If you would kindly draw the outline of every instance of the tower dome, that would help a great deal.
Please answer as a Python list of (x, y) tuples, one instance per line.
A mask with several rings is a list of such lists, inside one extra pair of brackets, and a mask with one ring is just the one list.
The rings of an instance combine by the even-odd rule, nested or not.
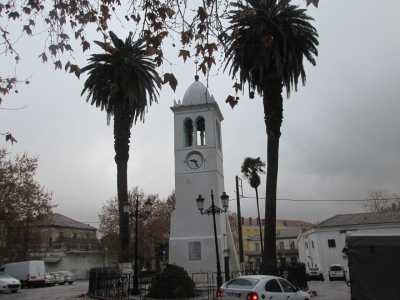
[(206, 86), (198, 80), (198, 77), (195, 77), (196, 80), (189, 86), (185, 93), (182, 101), (182, 105), (196, 105), (210, 103), (215, 101), (214, 97), (212, 96)]

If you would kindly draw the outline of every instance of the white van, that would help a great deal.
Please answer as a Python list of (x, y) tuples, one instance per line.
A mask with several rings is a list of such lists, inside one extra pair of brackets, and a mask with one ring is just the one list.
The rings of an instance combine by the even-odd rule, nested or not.
[(45, 266), (44, 261), (38, 261), (32, 260), (30, 261), (24, 261), (20, 262), (8, 263), (2, 266), (0, 270), (20, 280), (22, 285), (27, 287), (34, 286), (45, 286), (45, 276), (46, 270)]

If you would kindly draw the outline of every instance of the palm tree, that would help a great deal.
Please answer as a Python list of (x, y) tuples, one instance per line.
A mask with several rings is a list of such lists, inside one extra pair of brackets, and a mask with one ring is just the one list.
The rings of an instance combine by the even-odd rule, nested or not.
[(293, 89), (297, 90), (299, 77), (305, 85), (306, 77), (303, 63), (304, 57), (315, 66), (315, 58), (318, 54), (317, 47), (318, 43), (318, 34), (315, 28), (310, 23), (313, 19), (306, 14), (306, 10), (291, 4), (291, 0), (248, 0), (234, 3), (228, 18), (230, 23), (225, 39), (226, 51), (226, 70), (229, 65), (229, 73), (232, 78), (237, 78), (242, 86), (247, 83), (250, 90), (256, 90), (263, 98), (264, 117), (268, 141), (267, 150), (267, 172), (266, 193), (264, 242), (263, 265), (262, 269), (265, 274), (276, 273), (276, 197), (280, 130), (283, 116), (283, 109), (282, 88), (285, 87), (288, 97)]
[(259, 203), (258, 188), (261, 182), (260, 178), (259, 173), (264, 173), (265, 162), (261, 161), (260, 157), (256, 158), (246, 157), (242, 165), (241, 170), (242, 173), (249, 182), (250, 186), (255, 189), (257, 206), (258, 217), (259, 231), (261, 247), (261, 255), (264, 251), (263, 244), (262, 231), (260, 214)]
[(131, 32), (125, 41), (118, 38), (114, 33), (110, 31), (110, 37), (113, 45), (101, 42), (96, 42), (106, 53), (94, 54), (89, 58), (89, 64), (83, 68), (80, 72), (88, 72), (88, 77), (85, 81), (81, 96), (87, 91), (86, 101), (106, 112), (108, 124), (112, 115), (114, 119), (114, 138), (115, 160), (117, 167), (117, 185), (118, 195), (120, 251), (119, 262), (124, 263), (129, 262), (129, 218), (128, 213), (124, 213), (124, 208), (128, 203), (127, 178), (127, 164), (129, 157), (130, 132), (132, 125), (139, 120), (144, 121), (145, 112), (149, 105), (157, 101), (161, 80), (156, 70), (155, 64), (146, 53), (146, 46), (143, 40), (133, 41)]

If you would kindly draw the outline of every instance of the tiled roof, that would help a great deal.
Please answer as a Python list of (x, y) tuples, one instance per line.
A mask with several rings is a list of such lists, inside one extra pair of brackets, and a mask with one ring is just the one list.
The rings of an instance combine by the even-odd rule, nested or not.
[(297, 227), (285, 227), (287, 228), (277, 229), (276, 236), (277, 240), (278, 239), (297, 238), (302, 231), (301, 228)]
[[(299, 220), (293, 220), (277, 219), (276, 222), (277, 226), (290, 227), (300, 227), (309, 228), (313, 226), (311, 223)], [(242, 224), (244, 225), (253, 226), (257, 226), (258, 224), (258, 218), (254, 217), (242, 217)], [(232, 215), (231, 216), (231, 220), (236, 220), (238, 215), (234, 214)], [(263, 224), (265, 223), (265, 219), (261, 219), (261, 223)]]
[(75, 220), (63, 215), (58, 213), (54, 213), (48, 220), (46, 223), (41, 225), (42, 226), (47, 226), (58, 227), (69, 228), (87, 230), (93, 230), (91, 231), (97, 230), (97, 229), (89, 225)]
[(367, 225), (376, 224), (374, 225), (383, 224), (400, 224), (400, 212), (382, 212), (378, 213), (374, 212), (368, 213), (346, 214), (341, 215), (337, 215), (326, 220), (316, 226), (321, 228), (327, 227), (331, 227), (351, 225)]
[[(276, 234), (276, 239), (296, 239), (302, 231), (301, 232), (301, 228), (297, 227), (286, 227), (288, 228), (277, 229)], [(258, 234), (254, 236), (249, 236), (248, 235), (247, 240), (254, 241), (259, 241), (260, 239), (259, 235)]]

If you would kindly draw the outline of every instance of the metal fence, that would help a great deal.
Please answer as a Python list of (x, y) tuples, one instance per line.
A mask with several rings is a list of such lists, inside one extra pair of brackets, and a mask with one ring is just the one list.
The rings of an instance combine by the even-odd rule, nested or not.
[[(134, 274), (121, 274), (117, 269), (107, 268), (95, 268), (90, 271), (89, 282), (89, 288), (88, 295), (93, 298), (107, 300), (111, 299), (120, 300), (127, 300), (132, 299), (141, 300), (145, 298), (149, 294), (152, 279), (158, 274), (156, 274), (138, 277), (138, 288), (140, 293), (137, 295), (133, 295), (134, 279)], [(217, 288), (217, 272), (212, 273), (192, 273), (190, 276), (195, 284), (195, 299), (208, 300), (215, 299)], [(234, 272), (230, 274), (230, 279), (235, 278), (241, 274), (238, 272)]]
[[(89, 288), (88, 295), (93, 298), (105, 300), (129, 300), (133, 299), (138, 300), (143, 300), (149, 294), (152, 280), (158, 274), (141, 274), (138, 279), (138, 283), (139, 295), (133, 295), (134, 285), (134, 274), (121, 274), (118, 269), (110, 268), (96, 268), (90, 270), (89, 283)], [(217, 272), (211, 273), (195, 273), (189, 274), (195, 284), (195, 299), (204, 300), (211, 300), (215, 299), (217, 288)], [(305, 270), (304, 266), (297, 267), (293, 267), (282, 270), (280, 275), (287, 278), (298, 287), (304, 287), (308, 285), (305, 277)], [(257, 270), (247, 270), (244, 272), (233, 272), (229, 274), (229, 279), (235, 278), (241, 275), (257, 274)], [(224, 282), (228, 279), (223, 272)]]

